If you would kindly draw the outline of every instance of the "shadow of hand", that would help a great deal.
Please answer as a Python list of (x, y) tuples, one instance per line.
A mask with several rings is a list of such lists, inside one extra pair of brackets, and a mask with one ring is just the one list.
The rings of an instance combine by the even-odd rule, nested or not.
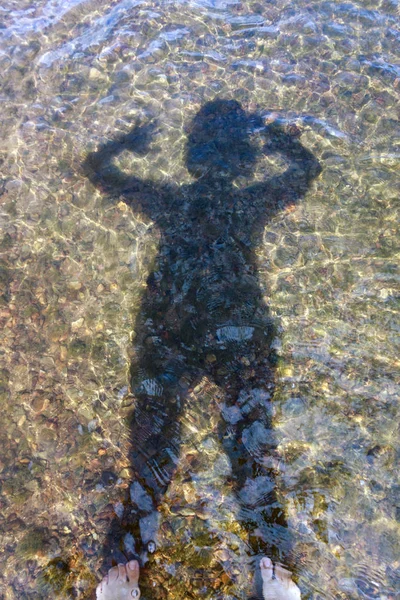
[(144, 125), (135, 125), (131, 131), (119, 137), (118, 142), (125, 149), (141, 156), (146, 155), (149, 151), (149, 146), (152, 137), (156, 131), (156, 124), (155, 122)]
[(274, 121), (265, 127), (264, 135), (266, 138), (266, 142), (263, 147), (264, 154), (285, 153), (292, 153), (300, 143), (299, 138), (301, 134), (301, 130), (295, 125), (287, 126), (283, 126), (283, 124), (278, 121)]

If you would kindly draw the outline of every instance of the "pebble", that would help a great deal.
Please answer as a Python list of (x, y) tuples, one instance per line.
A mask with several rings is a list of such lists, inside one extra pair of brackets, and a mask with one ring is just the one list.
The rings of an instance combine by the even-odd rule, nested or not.
[(153, 501), (151, 497), (141, 485), (139, 482), (136, 481), (131, 484), (130, 489), (130, 496), (132, 503), (138, 507), (141, 511), (148, 512), (153, 511), (154, 507)]
[(125, 551), (129, 554), (135, 555), (136, 553), (135, 539), (131, 533), (127, 533), (124, 537), (123, 542)]
[(235, 424), (239, 422), (243, 417), (242, 413), (239, 407), (235, 405), (233, 406), (227, 406), (223, 404), (222, 406), (221, 404), (221, 409), (222, 415), (225, 421), (231, 424)]
[[(375, 277), (391, 279), (392, 252), (384, 240), (393, 241), (396, 198), (391, 181), (395, 164), (382, 164), (382, 149), (390, 147), (397, 117), (394, 88), (398, 83), (394, 58), (396, 2), (352, 3), (313, 3), (280, 9), (277, 2), (241, 3), (218, 0), (200, 3), (205, 22), (178, 11), (160, 8), (155, 25), (169, 35), (169, 21), (183, 22), (190, 30), (180, 42), (164, 36), (166, 61), (152, 64), (147, 75), (137, 53), (151, 50), (152, 27), (146, 32), (150, 12), (120, 11), (118, 1), (106, 14), (82, 15), (83, 30), (53, 27), (50, 41), (58, 58), (53, 68), (38, 66), (45, 50), (37, 44), (38, 62), (33, 59), (31, 33), (22, 44), (17, 34), (4, 38), (9, 50), (1, 59), (5, 96), (2, 132), (7, 148), (2, 153), (4, 242), (3, 317), (8, 320), (1, 368), (11, 373), (2, 383), (2, 519), (18, 514), (18, 523), (6, 522), (2, 547), (4, 588), (17, 597), (37, 596), (44, 559), (20, 560), (17, 549), (25, 531), (38, 525), (59, 541), (56, 548), (72, 590), (46, 589), (47, 596), (90, 596), (104, 541), (117, 512), (122, 519), (133, 471), (126, 466), (130, 450), (129, 426), (121, 412), (119, 391), (126, 383), (131, 344), (129, 340), (152, 261), (149, 240), (154, 234), (124, 202), (117, 207), (79, 175), (80, 154), (121, 131), (117, 119), (131, 121), (158, 112), (164, 128), (149, 156), (120, 162), (140, 174), (181, 182), (188, 176), (183, 163), (185, 138), (182, 130), (204, 99), (243, 91), (251, 111), (266, 108), (280, 114), (314, 115), (345, 136), (340, 139), (325, 126), (302, 126), (302, 140), (325, 161), (323, 174), (293, 213), (275, 214), (265, 235), (270, 246), (257, 249), (269, 289), (264, 299), (283, 324), (282, 340), (300, 338), (303, 349), (315, 349), (293, 361), (284, 341), (277, 376), (283, 398), (273, 396), (282, 419), (273, 433), (260, 421), (262, 436), (289, 435), (280, 446), (284, 457), (302, 455), (280, 475), (285, 502), (303, 505), (321, 489), (328, 502), (337, 486), (344, 496), (329, 505), (328, 520), (341, 525), (334, 545), (316, 539), (316, 527), (303, 527), (304, 534), (290, 538), (292, 556), (302, 556), (302, 570), (310, 573), (311, 587), (303, 576), (304, 595), (312, 597), (322, 588), (326, 596), (368, 594), (354, 582), (336, 583), (363, 561), (369, 577), (381, 570), (387, 579), (398, 567), (395, 524), (391, 514), (396, 500), (385, 495), (397, 449), (395, 404), (397, 387), (390, 393), (394, 364), (387, 331), (395, 331), (389, 296), (375, 311)], [(240, 426), (249, 415), (272, 413), (270, 399), (261, 393), (245, 393), (236, 406), (210, 392), (180, 454), (192, 453), (197, 460), (185, 461), (188, 479), (176, 483), (181, 515), (170, 515), (167, 496), (161, 524), (172, 528), (165, 548), (149, 558), (152, 572), (173, 574), (174, 582), (161, 586), (154, 582), (154, 596), (235, 598), (228, 575), (213, 567), (200, 575), (190, 568), (203, 541), (213, 550), (221, 543), (233, 544), (232, 532), (247, 544), (247, 534), (238, 525), (236, 498), (225, 483), (230, 471), (219, 442), (201, 448), (205, 430)], [(273, 258), (278, 246), (286, 247), (285, 234), (290, 229), (299, 243), (297, 216), (304, 219), (305, 231), (320, 238), (321, 253), (279, 253), (275, 264)], [(82, 480), (97, 481), (108, 456), (115, 457), (115, 471), (124, 483), (82, 491)], [(221, 321), (219, 343), (247, 344), (247, 330), (225, 330)], [(249, 481), (242, 491), (247, 502), (262, 499), (269, 482)], [(21, 468), (21, 496), (7, 493), (8, 466)], [(327, 466), (325, 479), (317, 473), (334, 457), (350, 467), (351, 477), (335, 478), (335, 465)], [(266, 443), (246, 424), (243, 443), (256, 454)], [(322, 323), (327, 351), (322, 355), (306, 321)], [(207, 517), (201, 521), (200, 508), (183, 506), (202, 498), (207, 504)], [(94, 22), (104, 37), (85, 49)], [(196, 37), (206, 39), (210, 23), (217, 26), (205, 49), (196, 46)], [(96, 58), (111, 54), (114, 63), (103, 71)], [(126, 552), (134, 553), (135, 538), (121, 535)], [(86, 339), (70, 353), (71, 333)], [(200, 397), (182, 394), (188, 412)], [(368, 375), (370, 382), (353, 394), (352, 386)], [(224, 36), (224, 27), (232, 14), (235, 31)], [(392, 533), (375, 543), (374, 528)], [(205, 360), (214, 367), (220, 354), (210, 351)], [(357, 166), (361, 151), (371, 157), (370, 163)], [(250, 35), (259, 45), (257, 51), (243, 43)], [(202, 534), (214, 533), (207, 541), (192, 526), (199, 520)], [(191, 582), (211, 583), (196, 594)], [(283, 533), (271, 528), (271, 539), (282, 541)], [(313, 442), (309, 453), (302, 452), (303, 439)], [(119, 508), (106, 512), (103, 504), (119, 502)], [(377, 372), (369, 356), (383, 358)], [(60, 119), (48, 125), (48, 115), (58, 112)], [(359, 402), (360, 417), (354, 417), (352, 402)], [(336, 589), (324, 588), (326, 572)], [(382, 226), (384, 238), (368, 238)], [(384, 588), (375, 597), (396, 597)], [(355, 442), (362, 438), (354, 453), (346, 435)], [(375, 518), (364, 520), (371, 503)], [(321, 29), (332, 43), (331, 49), (320, 35)], [(165, 108), (173, 101), (176, 118)], [(81, 418), (78, 408), (84, 404), (89, 408)], [(381, 451), (390, 440), (394, 452)], [(196, 469), (208, 475), (195, 481)], [(19, 28), (18, 17), (6, 25)], [(256, 24), (248, 11), (260, 14)], [(135, 271), (128, 265), (135, 254)], [(228, 588), (213, 592), (218, 583)], [(24, 45), (26, 60), (18, 51)], [(349, 229), (347, 215), (355, 221)], [(151, 382), (149, 392), (159, 392)], [(279, 84), (282, 72), (287, 85)], [(201, 58), (189, 51), (201, 50)], [(101, 435), (97, 431), (101, 411)]]
[(76, 290), (76, 291), (81, 289), (82, 287), (82, 283), (78, 281), (72, 281), (68, 283), (67, 287), (72, 290)]
[(105, 74), (93, 67), (89, 70), (89, 79), (92, 80), (101, 80), (106, 78)]
[(74, 320), (71, 324), (71, 328), (72, 332), (76, 332), (77, 331), (83, 326), (84, 322), (84, 318), (81, 317), (75, 321)]

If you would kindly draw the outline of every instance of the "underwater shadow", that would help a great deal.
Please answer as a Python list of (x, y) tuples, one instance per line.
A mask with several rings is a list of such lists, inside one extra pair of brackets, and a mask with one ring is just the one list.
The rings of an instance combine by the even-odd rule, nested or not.
[[(220, 99), (204, 104), (189, 126), (186, 150), (186, 165), (195, 182), (187, 185), (159, 185), (121, 172), (111, 161), (125, 149), (144, 156), (147, 152), (152, 130), (152, 125), (134, 127), (131, 132), (105, 144), (86, 158), (83, 169), (90, 180), (106, 194), (124, 201), (134, 212), (150, 218), (160, 230), (159, 254), (149, 276), (134, 329), (134, 356), (130, 371), (130, 389), (136, 401), (132, 422), (131, 462), (135, 475), (121, 518), (115, 517), (104, 550), (104, 567), (135, 557), (143, 558), (156, 547), (159, 507), (176, 469), (181, 447), (181, 422), (187, 396), (205, 377), (224, 393), (217, 434), (232, 467), (230, 478), (240, 508), (237, 519), (248, 534), (249, 555), (266, 554), (275, 560), (290, 561), (290, 536), (282, 534), (280, 548), (271, 536), (271, 523), (287, 531), (283, 507), (276, 496), (276, 475), (273, 458), (276, 446), (271, 421), (276, 356), (270, 344), (276, 334), (260, 284), (255, 251), (260, 244), (266, 224), (276, 213), (299, 201), (321, 169), (317, 160), (300, 142), (298, 129), (289, 131), (276, 122), (266, 126), (258, 114), (246, 114), (237, 101)], [(238, 176), (250, 176), (261, 153), (283, 155), (289, 166), (285, 172), (243, 189), (233, 186)], [(251, 141), (251, 132), (264, 136), (265, 144), (260, 152)], [(136, 546), (126, 547), (127, 532), (135, 539)]]

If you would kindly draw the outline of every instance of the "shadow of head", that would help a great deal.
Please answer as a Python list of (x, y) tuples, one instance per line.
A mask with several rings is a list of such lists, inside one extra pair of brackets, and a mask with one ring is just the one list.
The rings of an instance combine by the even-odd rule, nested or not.
[(237, 101), (219, 99), (205, 104), (199, 111), (194, 118), (188, 129), (188, 137), (186, 149), (186, 165), (189, 172), (193, 177), (214, 180), (231, 181), (237, 177), (250, 175), (257, 160), (259, 152), (250, 139), (250, 131), (263, 126), (261, 118), (255, 115), (248, 116)]

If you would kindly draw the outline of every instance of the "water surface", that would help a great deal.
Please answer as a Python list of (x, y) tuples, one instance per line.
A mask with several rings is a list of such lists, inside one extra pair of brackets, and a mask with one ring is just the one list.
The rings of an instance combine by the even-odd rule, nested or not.
[[(155, 222), (129, 209), (123, 199), (111, 199), (92, 185), (81, 168), (87, 154), (139, 124), (157, 123), (147, 154), (120, 153), (118, 167), (161, 186), (190, 186), (194, 180), (184, 165), (188, 127), (203, 105), (218, 98), (238, 101), (247, 113), (260, 113), (266, 125), (276, 120), (301, 130), (301, 142), (318, 160), (324, 169), (299, 203), (281, 208), (266, 224), (256, 253), (259, 284), (276, 332), (272, 344), (277, 356), (271, 419), (275, 447), (269, 458), (278, 500), (284, 511), (285, 528), (272, 521), (268, 543), (287, 549), (283, 559), (293, 567), (304, 598), (395, 598), (399, 585), (399, 484), (396, 466), (398, 455), (398, 168), (399, 10), (397, 2), (252, 2), (218, 1), (158, 2), (125, 1), (117, 2), (5, 2), (0, 10), (1, 64), (1, 315), (4, 341), (1, 358), (1, 563), (0, 588), (4, 598), (88, 598), (104, 564), (103, 551), (112, 523), (117, 519), (132, 482), (130, 415), (137, 399), (128, 390), (135, 324), (159, 248), (160, 232)], [(229, 477), (229, 457), (217, 437), (220, 420), (230, 421), (223, 392), (205, 377), (189, 393), (181, 420), (182, 431), (179, 466), (161, 507), (161, 544), (147, 565), (146, 579), (154, 597), (248, 597), (257, 556), (255, 540), (251, 548)], [(238, 191), (285, 171), (288, 165), (283, 157), (262, 155), (251, 173), (234, 180)], [(255, 492), (258, 511), (268, 506), (262, 486)]]

